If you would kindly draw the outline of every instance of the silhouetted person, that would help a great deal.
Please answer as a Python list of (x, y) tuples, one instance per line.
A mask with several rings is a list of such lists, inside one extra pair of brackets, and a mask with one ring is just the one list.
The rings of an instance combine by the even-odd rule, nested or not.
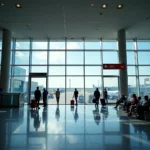
[(96, 100), (95, 106), (99, 107), (98, 106), (100, 97), (100, 93), (97, 87), (94, 93), (94, 96)]
[(60, 112), (59, 107), (57, 104), (55, 115), (55, 119), (56, 118), (58, 122), (60, 117)]
[(46, 89), (44, 87), (43, 92), (43, 102), (44, 108), (46, 106), (47, 102), (47, 97), (48, 93)]
[(122, 95), (122, 97), (118, 100), (116, 102), (116, 106), (113, 108), (117, 108), (120, 103), (124, 103), (126, 99), (124, 95)]
[(59, 88), (58, 88), (55, 94), (56, 96), (57, 105), (59, 105), (60, 93)]
[(104, 99), (107, 104), (108, 102), (108, 94), (106, 88), (105, 88), (103, 92)]
[(3, 95), (4, 92), (3, 91), (1, 87), (0, 89), (0, 96)]
[(79, 92), (78, 92), (76, 88), (75, 87), (74, 95), (76, 103), (76, 106), (78, 104), (77, 101)]
[(34, 93), (35, 99), (37, 101), (38, 109), (40, 109), (39, 104), (39, 103), (41, 96), (41, 90), (40, 92), (39, 88), (38, 86)]
[(75, 122), (77, 122), (78, 118), (79, 118), (78, 111), (78, 107), (76, 106), (74, 117)]

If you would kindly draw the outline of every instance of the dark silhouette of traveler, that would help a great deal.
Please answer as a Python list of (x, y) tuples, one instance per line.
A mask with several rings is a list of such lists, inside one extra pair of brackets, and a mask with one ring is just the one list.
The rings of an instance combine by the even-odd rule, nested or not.
[(78, 106), (76, 106), (74, 117), (75, 122), (77, 122), (78, 118), (79, 118), (78, 111)]
[(116, 101), (116, 106), (113, 108), (117, 108), (120, 103), (124, 103), (126, 99), (126, 98), (123, 94), (120, 99)]
[(58, 88), (55, 94), (56, 96), (57, 105), (59, 105), (60, 93), (59, 88)]
[(57, 105), (55, 113), (55, 117), (57, 120), (58, 121), (59, 121), (60, 115), (60, 113), (59, 106)]
[(42, 119), (43, 123), (45, 123), (47, 119), (47, 107), (44, 107), (43, 110), (42, 115)]
[(44, 87), (43, 92), (43, 107), (45, 107), (47, 103), (47, 97), (48, 93), (46, 89)]
[(94, 120), (97, 125), (99, 125), (101, 117), (100, 115), (99, 108), (97, 106), (94, 111), (93, 109), (93, 112)]
[(103, 92), (104, 99), (107, 104), (108, 104), (108, 93), (106, 89), (106, 87)]
[(75, 87), (74, 95), (76, 103), (76, 106), (78, 104), (77, 101), (79, 92), (78, 92), (76, 88)]
[(94, 93), (94, 96), (96, 100), (95, 105), (95, 107), (98, 107), (99, 103), (100, 96), (100, 92), (99, 91), (97, 87)]
[(39, 104), (39, 103), (41, 96), (41, 90), (40, 92), (39, 88), (38, 86), (34, 93), (35, 99), (37, 101), (38, 109), (40, 109)]
[(36, 110), (36, 114), (34, 116), (34, 127), (37, 132), (38, 130), (38, 129), (40, 126), (41, 118), (39, 116), (39, 112), (40, 111)]

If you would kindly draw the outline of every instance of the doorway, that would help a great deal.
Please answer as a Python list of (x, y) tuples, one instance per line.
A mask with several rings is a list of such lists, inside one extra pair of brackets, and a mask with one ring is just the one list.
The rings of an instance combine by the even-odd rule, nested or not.
[[(40, 88), (38, 89), (42, 92), (41, 93), (43, 92), (43, 88), (46, 88), (47, 90), (47, 73), (30, 73), (29, 76), (29, 89), (28, 93), (29, 101), (28, 103), (30, 104), (30, 102), (33, 98), (34, 100), (34, 92), (38, 86)], [(40, 103), (43, 103), (42, 99), (42, 95), (41, 98)]]
[(108, 103), (116, 103), (116, 101), (119, 97), (120, 96), (119, 91), (119, 77), (117, 76), (104, 76), (103, 79), (104, 84), (103, 85), (104, 89), (106, 89), (108, 94)]

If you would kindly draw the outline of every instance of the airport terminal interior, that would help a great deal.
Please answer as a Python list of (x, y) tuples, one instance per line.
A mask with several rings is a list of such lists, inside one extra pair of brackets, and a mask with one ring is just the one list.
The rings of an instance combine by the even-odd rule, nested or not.
[[(150, 1), (148, 0), (83, 0), (47, 0), (43, 1), (37, 0), (36, 3), (32, 0), (15, 0), (11, 1), (7, 0), (0, 0), (0, 150), (73, 150), (77, 149), (82, 150), (109, 150), (113, 149), (122, 150), (150, 150), (150, 105), (148, 111), (144, 112), (144, 117), (139, 119), (136, 115), (128, 116), (127, 112), (123, 110), (123, 104), (119, 105), (117, 109), (114, 108), (117, 100), (124, 94), (127, 101), (131, 101), (133, 93), (141, 97), (141, 104), (147, 95), (150, 100), (150, 14)], [(38, 86), (41, 92), (43, 92), (44, 87), (47, 91), (47, 105), (43, 108), (43, 97), (41, 96), (39, 109), (34, 109), (29, 106), (35, 98), (34, 92)], [(93, 102), (94, 92), (98, 87), (100, 94), (100, 99), (104, 99), (104, 89), (107, 89), (107, 104), (103, 106), (100, 100), (97, 108)], [(75, 100), (74, 93), (75, 87), (78, 91), (78, 105), (71, 105), (71, 100)], [(56, 91), (59, 87), (60, 98), (58, 106), (56, 99)]]

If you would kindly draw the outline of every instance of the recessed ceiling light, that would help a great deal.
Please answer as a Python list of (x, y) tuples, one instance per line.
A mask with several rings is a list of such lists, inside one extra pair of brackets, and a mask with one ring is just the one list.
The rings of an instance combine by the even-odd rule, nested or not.
[(18, 8), (21, 8), (21, 5), (20, 4), (16, 4), (17, 9)]
[(118, 9), (122, 9), (123, 7), (122, 3), (121, 5), (120, 3), (117, 7)]
[(107, 4), (103, 4), (102, 7), (104, 9), (108, 8), (107, 7)]
[(1, 3), (1, 6), (4, 6), (4, 3)]
[(92, 2), (91, 6), (93, 7), (94, 5)]

